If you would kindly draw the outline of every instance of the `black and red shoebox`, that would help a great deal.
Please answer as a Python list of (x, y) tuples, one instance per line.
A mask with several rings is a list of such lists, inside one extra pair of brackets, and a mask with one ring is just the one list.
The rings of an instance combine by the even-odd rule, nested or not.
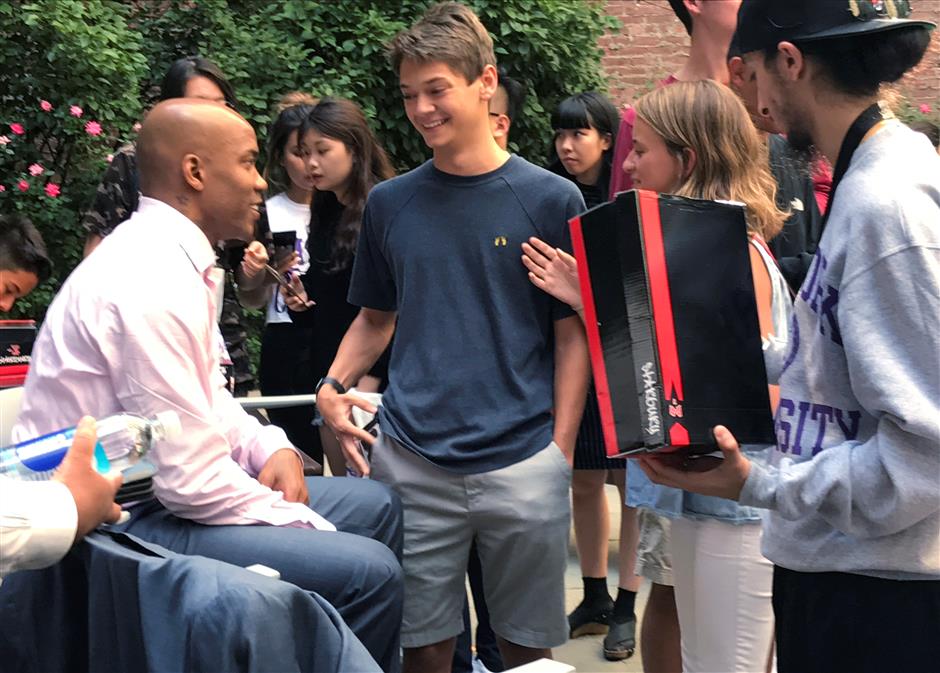
[(774, 436), (749, 255), (745, 213), (742, 205), (662, 195), (646, 191), (630, 191), (569, 221), (578, 268), (587, 333), (607, 455), (612, 457), (681, 450), (694, 454), (715, 451), (712, 427), (725, 424), (741, 443), (773, 443)]
[(34, 320), (0, 320), (0, 388), (20, 386), (25, 382), (33, 346), (36, 336), (36, 329)]

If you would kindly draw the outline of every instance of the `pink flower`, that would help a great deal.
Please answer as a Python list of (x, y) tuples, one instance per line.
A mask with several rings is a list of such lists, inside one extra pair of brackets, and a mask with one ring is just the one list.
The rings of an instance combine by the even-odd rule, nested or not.
[(22, 192), (26, 192), (29, 188), (29, 183), (25, 180), (20, 180), (17, 184), (17, 188)]
[(40, 106), (42, 110), (48, 112), (52, 110), (53, 106), (49, 101), (45, 100), (41, 100), (40, 102)]
[(932, 111), (931, 106), (925, 103), (920, 105), (919, 109), (922, 114), (930, 114)]
[(0, 193), (4, 192), (6, 191), (6, 187), (4, 185), (0, 184)]
[(5, 145), (12, 141), (8, 138), (8, 137), (4, 135), (0, 135), (0, 146)]
[(83, 113), (82, 108), (76, 105), (72, 105), (69, 109), (70, 115), (77, 117), (81, 117)]
[(101, 134), (102, 130), (101, 125), (96, 121), (88, 121), (85, 126), (85, 131), (90, 135), (97, 136)]
[(45, 185), (45, 194), (51, 198), (55, 198), (59, 196), (61, 192), (60, 185), (50, 182)]
[(109, 154), (107, 155), (106, 155), (105, 159), (107, 163), (111, 163), (113, 160), (113, 154)]
[(28, 167), (28, 172), (34, 177), (39, 175), (43, 173), (44, 169), (40, 164), (34, 163)]
[(25, 131), (24, 127), (18, 123), (13, 123), (9, 125), (10, 130), (16, 135), (24, 135)]
[(142, 127), (141, 123), (138, 122), (133, 125), (132, 130), (135, 132), (139, 132)]

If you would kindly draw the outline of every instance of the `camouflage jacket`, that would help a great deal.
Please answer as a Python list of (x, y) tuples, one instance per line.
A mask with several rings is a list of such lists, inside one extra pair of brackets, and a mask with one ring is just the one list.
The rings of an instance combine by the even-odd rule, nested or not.
[(111, 233), (120, 223), (128, 219), (137, 207), (139, 198), (139, 189), (136, 154), (136, 146), (132, 143), (128, 143), (120, 148), (114, 155), (97, 189), (91, 208), (85, 213), (82, 223), (88, 233), (104, 237)]

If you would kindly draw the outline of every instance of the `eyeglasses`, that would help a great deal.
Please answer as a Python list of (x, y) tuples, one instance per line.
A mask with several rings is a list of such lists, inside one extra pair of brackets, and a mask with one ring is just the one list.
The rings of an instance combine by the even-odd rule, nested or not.
[(911, 13), (911, 6), (909, 0), (849, 0), (849, 7), (852, 14), (855, 18), (861, 21), (869, 21), (878, 18), (907, 18)]

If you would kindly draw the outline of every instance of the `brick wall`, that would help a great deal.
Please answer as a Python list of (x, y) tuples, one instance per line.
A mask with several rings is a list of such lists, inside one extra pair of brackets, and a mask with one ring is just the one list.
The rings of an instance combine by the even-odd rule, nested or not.
[[(600, 43), (606, 54), (602, 64), (608, 76), (611, 98), (618, 104), (626, 102), (641, 94), (655, 82), (676, 70), (688, 54), (689, 40), (682, 25), (676, 18), (666, 0), (607, 0), (606, 5), (609, 14), (618, 18), (622, 25), (620, 33), (604, 36)], [(930, 50), (916, 71), (907, 76), (901, 84), (901, 91), (916, 105), (927, 103), (935, 108), (940, 107), (940, 35), (934, 35)], [(940, 0), (914, 0), (915, 16), (940, 24)]]

